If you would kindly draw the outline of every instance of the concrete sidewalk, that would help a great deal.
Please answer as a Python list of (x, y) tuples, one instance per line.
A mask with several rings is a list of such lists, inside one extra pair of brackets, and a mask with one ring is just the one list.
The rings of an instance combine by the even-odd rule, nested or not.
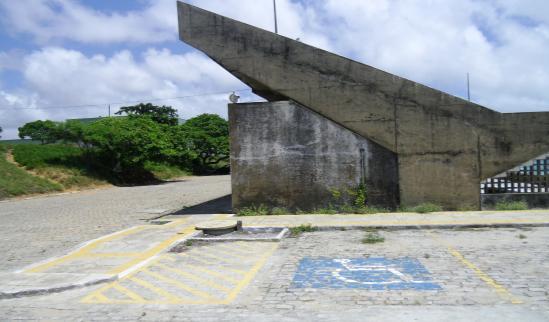
[[(304, 224), (310, 224), (314, 226), (327, 228), (332, 227), (365, 227), (402, 229), (427, 228), (482, 227), (541, 226), (549, 226), (549, 210), (528, 210), (524, 211), (481, 211), (459, 212), (439, 212), (423, 214), (413, 213), (387, 213), (360, 215), (343, 214), (333, 215), (298, 215), (264, 216), (235, 217), (235, 219), (242, 220), (243, 226), (264, 227), (292, 227)], [(169, 221), (178, 218), (178, 216), (167, 216), (162, 218)]]

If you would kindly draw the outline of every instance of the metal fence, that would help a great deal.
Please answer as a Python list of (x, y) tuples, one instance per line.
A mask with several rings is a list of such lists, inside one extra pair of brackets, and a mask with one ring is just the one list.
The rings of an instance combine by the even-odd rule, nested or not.
[(506, 193), (545, 193), (549, 192), (549, 157), (545, 157), (547, 158), (534, 160), (531, 165), (524, 166), (520, 167), (518, 171), (509, 171), (505, 175), (487, 179), (481, 183), (481, 194)]

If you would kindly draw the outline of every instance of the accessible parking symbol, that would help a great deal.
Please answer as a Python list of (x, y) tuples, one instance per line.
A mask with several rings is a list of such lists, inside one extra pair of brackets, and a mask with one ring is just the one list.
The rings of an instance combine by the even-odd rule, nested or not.
[(406, 257), (393, 259), (369, 257), (371, 258), (303, 258), (300, 262), (292, 283), (292, 287), (299, 288), (363, 289), (378, 290), (402, 290), (406, 289), (417, 290), (440, 290), (440, 286), (431, 280), (429, 271), (416, 259)]

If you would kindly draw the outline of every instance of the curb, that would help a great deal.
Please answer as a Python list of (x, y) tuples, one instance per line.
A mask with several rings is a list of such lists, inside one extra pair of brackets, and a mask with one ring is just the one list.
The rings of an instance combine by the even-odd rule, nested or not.
[[(103, 283), (110, 282), (118, 280), (119, 276), (117, 275), (110, 276), (98, 276), (97, 278), (88, 280), (80, 281), (73, 283), (69, 283), (65, 284), (61, 283), (57, 285), (46, 287), (22, 287), (18, 290), (8, 291), (0, 291), (0, 300), (18, 298), (56, 293), (64, 292), (64, 291), (91, 286)], [(27, 276), (31, 277), (36, 278), (35, 274)], [(44, 273), (39, 275), (45, 275)], [(3, 288), (7, 288), (4, 285)]]
[[(498, 223), (476, 224), (435, 224), (431, 225), (427, 224), (423, 225), (393, 225), (389, 224), (385, 225), (370, 225), (334, 226), (326, 225), (314, 226), (319, 231), (355, 230), (360, 230), (368, 228), (387, 230), (412, 230), (435, 229), (444, 229), (448, 230), (464, 228), (509, 228), (532, 227), (549, 227), (549, 222), (545, 223)], [(281, 227), (273, 226), (272, 228), (283, 228)], [(286, 226), (290, 228), (294, 226)]]

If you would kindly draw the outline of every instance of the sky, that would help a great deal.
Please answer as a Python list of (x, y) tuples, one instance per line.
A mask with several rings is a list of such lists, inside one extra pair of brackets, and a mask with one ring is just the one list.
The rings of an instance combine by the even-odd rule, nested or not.
[[(73, 118), (107, 116), (109, 103), (113, 114), (119, 107), (144, 102), (175, 107), (184, 120), (202, 113), (216, 113), (226, 118), (229, 93), (235, 91), (242, 96), (241, 102), (262, 100), (250, 92), (249, 88), (201, 53), (178, 40), (176, 2), (172, 0), (0, 0), (0, 125), (3, 139), (17, 138), (17, 128), (28, 122), (40, 119), (63, 120)], [(463, 98), (467, 97), (466, 74), (470, 74), (471, 100), (494, 110), (505, 112), (549, 111), (549, 0), (277, 0), (279, 34), (341, 55)], [(188, 2), (208, 10), (272, 31), (274, 27), (272, 0), (195, 0)]]

